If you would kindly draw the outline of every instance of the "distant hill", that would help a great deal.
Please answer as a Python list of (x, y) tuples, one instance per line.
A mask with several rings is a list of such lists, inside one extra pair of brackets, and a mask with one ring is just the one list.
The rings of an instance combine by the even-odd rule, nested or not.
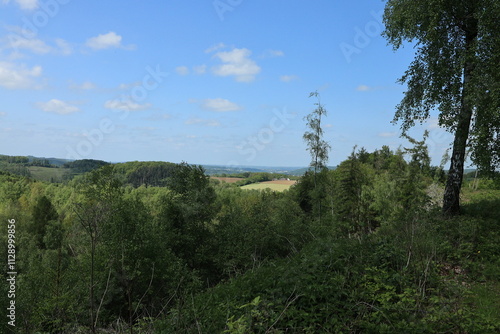
[(32, 178), (36, 180), (50, 182), (61, 182), (72, 179), (75, 176), (93, 170), (109, 163), (102, 161), (89, 159), (73, 161), (65, 159), (28, 156), (16, 156), (0, 155), (0, 171), (2, 171), (18, 175)]
[(100, 160), (86, 159), (82, 159), (84, 160), (77, 160), (65, 163), (61, 166), (65, 168), (72, 169), (72, 173), (78, 174), (85, 173), (109, 164), (111, 164), (110, 163)]
[[(292, 176), (303, 176), (308, 170), (312, 170), (311, 167), (305, 167), (307, 168), (302, 168), (294, 170), (286, 174), (288, 174)], [(333, 170), (334, 170), (338, 167), (334, 166), (329, 166), (328, 169)]]
[[(247, 172), (256, 173), (270, 173), (292, 175), (297, 176), (301, 176), (308, 168), (294, 167), (277, 167), (255, 166), (239, 166), (235, 167), (231, 166), (213, 165), (203, 165), (207, 175), (235, 174)], [(301, 171), (305, 171), (301, 173), (295, 171)]]
[(31, 163), (32, 162), (35, 160), (47, 160), (51, 165), (58, 166), (63, 166), (64, 164), (69, 162), (73, 160), (54, 158), (49, 158), (41, 157), (27, 156), (27, 157)]
[[(23, 176), (32, 177), (37, 180), (51, 182), (60, 182), (71, 179), (77, 175), (82, 174), (111, 163), (100, 160), (87, 159), (77, 160), (72, 160), (50, 157), (52, 158), (29, 156), (16, 156), (0, 155), (0, 170)], [(154, 162), (150, 161), (146, 162), (133, 161), (133, 162), (114, 163), (118, 171), (123, 174), (125, 182), (134, 186), (138, 186), (141, 184), (157, 186), (163, 184), (163, 180), (169, 175), (171, 167), (176, 164), (165, 162)], [(207, 175), (237, 174), (246, 172), (253, 173), (268, 173), (281, 174), (293, 176), (301, 176), (309, 169), (301, 167), (279, 167), (257, 166), (236, 166), (214, 165), (202, 165)]]

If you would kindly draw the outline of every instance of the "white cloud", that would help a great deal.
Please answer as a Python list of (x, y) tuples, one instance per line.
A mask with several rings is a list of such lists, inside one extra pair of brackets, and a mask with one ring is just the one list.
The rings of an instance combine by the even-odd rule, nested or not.
[(0, 112), (0, 117), (6, 116), (8, 114), (5, 112)]
[(282, 57), (285, 56), (284, 52), (280, 50), (266, 50), (262, 56), (264, 58)]
[(34, 79), (40, 77), (42, 73), (42, 66), (35, 66), (30, 69), (23, 65), (20, 66), (12, 63), (0, 61), (0, 86), (9, 89), (28, 89), (39, 88), (36, 84)]
[(200, 75), (205, 73), (206, 71), (206, 67), (208, 66), (204, 65), (198, 65), (200, 66), (195, 66), (194, 65), (193, 70), (195, 73)]
[(202, 101), (201, 107), (204, 109), (212, 111), (221, 112), (237, 111), (242, 109), (242, 107), (226, 99), (218, 98), (214, 99), (206, 99)]
[(131, 50), (135, 48), (135, 45), (122, 46), (122, 36), (116, 34), (116, 33), (111, 31), (105, 34), (101, 34), (95, 37), (89, 38), (86, 43), (87, 46), (95, 50), (100, 50), (114, 48), (119, 48)]
[(69, 43), (62, 39), (59, 38), (55, 40), (56, 44), (58, 47), (58, 52), (65, 56), (68, 55), (72, 54), (73, 51), (72, 48)]
[(285, 82), (290, 82), (298, 79), (298, 77), (294, 75), (284, 75), (280, 76), (280, 81)]
[[(21, 9), (28, 10), (32, 10), (38, 8), (38, 0), (15, 0), (15, 2), (19, 5)], [(3, 0), (3, 3), (10, 3), (10, 0)]]
[(209, 127), (218, 127), (221, 125), (218, 121), (214, 120), (205, 119), (197, 118), (191, 118), (185, 121), (186, 126), (187, 125), (201, 125)]
[(95, 84), (89, 81), (86, 81), (81, 84), (73, 84), (69, 87), (72, 89), (81, 90), (89, 90), (96, 89), (97, 87)]
[(145, 110), (151, 108), (151, 104), (140, 104), (129, 100), (127, 101), (114, 100), (110, 100), (105, 102), (104, 107), (108, 109), (114, 110), (133, 111)]
[(366, 85), (360, 85), (355, 89), (358, 91), (368, 91), (373, 90), (373, 88)]
[(65, 115), (73, 113), (80, 111), (80, 109), (65, 102), (57, 99), (53, 99), (47, 102), (40, 102), (36, 104), (38, 108), (46, 112), (54, 113), (62, 115)]
[(383, 138), (387, 138), (394, 137), (397, 135), (397, 132), (381, 132), (383, 133), (379, 133), (378, 136)]
[(52, 48), (43, 41), (39, 39), (29, 39), (21, 37), (17, 35), (8, 35), (9, 43), (9, 47), (16, 50), (23, 49), (28, 50), (36, 54), (46, 54), (52, 51)]
[(218, 76), (234, 76), (237, 82), (250, 82), (254, 80), (256, 75), (262, 70), (251, 58), (250, 60), (251, 51), (245, 48), (241, 49), (234, 48), (232, 51), (223, 52), (219, 52), (213, 55), (224, 63), (224, 64), (213, 67), (213, 73)]
[(20, 50), (27, 50), (36, 54), (42, 55), (50, 53), (66, 55), (70, 55), (73, 51), (71, 46), (63, 39), (59, 38), (55, 39), (55, 45), (50, 45), (38, 38), (34, 38), (33, 33), (18, 26), (10, 26), (6, 29), (12, 32), (2, 39), (2, 43), (3, 41), (6, 49), (12, 49), (14, 53), (19, 53)]
[(148, 117), (144, 118), (145, 120), (154, 121), (158, 121), (167, 120), (172, 118), (172, 115), (164, 113), (165, 114), (155, 114)]
[(226, 47), (226, 45), (222, 42), (212, 46), (205, 50), (205, 53), (211, 53), (218, 50)]
[(175, 70), (177, 73), (178, 74), (184, 76), (189, 74), (189, 68), (185, 66), (179, 66), (175, 68)]
[(356, 90), (361, 92), (376, 91), (384, 90), (388, 89), (387, 87), (379, 86), (373, 86), (363, 85), (359, 85), (356, 89)]
[(122, 90), (126, 90), (131, 89), (137, 86), (141, 86), (142, 84), (142, 82), (141, 81), (137, 81), (135, 82), (127, 84), (125, 83), (119, 85), (118, 88), (118, 89)]

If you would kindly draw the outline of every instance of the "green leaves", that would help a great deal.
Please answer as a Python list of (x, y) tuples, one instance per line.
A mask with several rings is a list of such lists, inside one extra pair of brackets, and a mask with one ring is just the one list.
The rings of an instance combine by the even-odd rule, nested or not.
[(395, 49), (401, 48), (404, 41), (416, 42), (417, 51), (414, 60), (399, 82), (408, 86), (401, 103), (396, 107), (394, 122), (400, 122), (403, 134), (417, 122), (421, 123), (428, 119), (434, 110), (439, 111), (439, 124), (455, 134), (449, 177), (444, 198), (443, 212), (452, 215), (459, 213), (459, 197), (462, 179), (466, 148), (471, 147), (473, 162), (484, 170), (493, 171), (500, 166), (500, 105), (500, 40), (497, 27), (493, 23), (500, 15), (500, 7), (496, 1), (487, 0), (467, 1), (437, 0), (389, 0), (386, 6), (384, 17), (386, 28), (383, 34)]
[(327, 141), (323, 140), (323, 131), (321, 124), (322, 117), (327, 116), (327, 112), (320, 101), (319, 94), (317, 91), (310, 93), (309, 97), (315, 97), (318, 102), (314, 104), (317, 106), (315, 110), (305, 117), (307, 123), (307, 127), (311, 130), (304, 133), (303, 138), (306, 142), (308, 146), (308, 150), (311, 154), (312, 160), (310, 165), (313, 167), (315, 172), (319, 171), (321, 169), (325, 168), (328, 161), (328, 153), (331, 148)]

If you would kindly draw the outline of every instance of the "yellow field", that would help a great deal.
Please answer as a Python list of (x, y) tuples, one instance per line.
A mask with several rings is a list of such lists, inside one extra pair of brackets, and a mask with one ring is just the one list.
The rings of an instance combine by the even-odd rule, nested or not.
[(274, 191), (278, 191), (281, 192), (289, 189), (292, 185), (296, 183), (296, 181), (267, 181), (269, 182), (264, 182), (251, 184), (244, 186), (240, 187), (243, 189), (248, 190), (257, 190), (270, 189)]

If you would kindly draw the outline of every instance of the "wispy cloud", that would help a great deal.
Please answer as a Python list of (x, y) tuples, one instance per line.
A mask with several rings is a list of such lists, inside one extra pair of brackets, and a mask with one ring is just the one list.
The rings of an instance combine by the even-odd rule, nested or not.
[(172, 115), (164, 113), (162, 114), (154, 114), (148, 117), (146, 117), (143, 119), (150, 121), (162, 121), (167, 120), (172, 118)]
[(381, 132), (383, 133), (379, 133), (378, 136), (384, 138), (388, 138), (397, 136), (397, 132)]
[(364, 85), (360, 85), (355, 89), (358, 91), (362, 92), (377, 91), (384, 90), (388, 89), (388, 87), (376, 86), (370, 86), (366, 85), (362, 84)]
[(260, 73), (261, 69), (254, 60), (250, 59), (251, 51), (245, 48), (240, 49), (236, 48), (230, 51), (222, 51), (215, 54), (214, 57), (219, 59), (223, 64), (216, 66), (212, 68), (213, 73), (218, 76), (234, 76), (236, 81), (241, 82), (250, 82), (254, 80), (256, 75)]
[(367, 91), (373, 90), (373, 88), (366, 85), (360, 85), (355, 89), (358, 91), (366, 92)]
[(290, 82), (298, 79), (298, 77), (294, 75), (284, 75), (280, 76), (280, 81), (285, 82)]
[(105, 34), (101, 34), (95, 37), (92, 37), (87, 40), (86, 45), (90, 48), (95, 50), (99, 50), (115, 48), (119, 48), (129, 50), (135, 49), (135, 45), (128, 45), (126, 46), (122, 45), (122, 36), (119, 35), (112, 31)]
[(86, 81), (80, 84), (70, 84), (70, 89), (79, 90), (92, 90), (97, 88), (97, 86), (93, 83), (89, 81)]
[(68, 42), (61, 38), (57, 38), (50, 44), (38, 38), (30, 37), (33, 33), (18, 26), (9, 26), (5, 28), (10, 32), (7, 36), (1, 39), (4, 49), (11, 49), (18, 53), (23, 50), (31, 52), (38, 55), (53, 54), (66, 56), (72, 54), (73, 50), (72, 46)]
[(211, 53), (226, 47), (226, 45), (225, 44), (221, 42), (221, 43), (216, 44), (212, 46), (205, 50), (205, 53)]
[(61, 115), (66, 115), (78, 112), (81, 110), (79, 108), (61, 100), (55, 99), (53, 99), (47, 102), (40, 102), (36, 103), (36, 106), (43, 111), (51, 113), (55, 113)]
[(0, 61), (0, 86), (9, 89), (36, 89), (41, 87), (36, 83), (35, 79), (40, 77), (42, 73), (42, 66), (36, 66), (29, 68), (23, 65), (18, 65), (13, 63)]
[(39, 39), (30, 39), (21, 37), (17, 35), (9, 35), (8, 37), (9, 41), (8, 46), (13, 49), (20, 50), (24, 49), (39, 55), (46, 54), (52, 51), (52, 48), (43, 41)]
[(217, 120), (209, 119), (193, 118), (191, 118), (185, 121), (186, 126), (187, 125), (200, 125), (210, 127), (218, 127), (221, 125)]
[(128, 101), (114, 100), (110, 100), (105, 102), (104, 107), (107, 109), (113, 110), (132, 111), (138, 111), (143, 110), (150, 109), (152, 105), (148, 103), (146, 104), (141, 104), (134, 102), (130, 100)]
[[(18, 4), (22, 10), (33, 10), (37, 8), (38, 8), (38, 0), (15, 0), (14, 2)], [(6, 4), (10, 3), (12, 1), (8, 0), (3, 0), (3, 3)]]
[(72, 54), (73, 50), (73, 49), (69, 43), (64, 40), (60, 38), (59, 38), (55, 40), (57, 47), (58, 47), (56, 51), (61, 54), (65, 56)]
[(142, 82), (140, 81), (135, 81), (137, 82), (127, 83), (123, 83), (118, 86), (118, 89), (123, 90), (128, 90), (133, 88), (137, 86), (141, 86), (142, 84)]
[(216, 99), (206, 99), (202, 101), (201, 106), (202, 108), (206, 110), (218, 112), (222, 112), (237, 111), (242, 109), (242, 107), (237, 104), (226, 99), (218, 98), (214, 98)]
[(272, 50), (267, 50), (263, 53), (261, 57), (264, 58), (268, 58), (281, 57), (285, 56), (285, 53), (283, 51), (279, 50), (274, 50), (270, 49)]
[(189, 73), (189, 68), (185, 66), (179, 66), (175, 68), (176, 73), (182, 76), (188, 75)]
[(198, 74), (200, 75), (205, 73), (206, 71), (206, 67), (208, 66), (204, 65), (200, 65), (198, 66), (194, 66), (193, 69), (194, 73)]

